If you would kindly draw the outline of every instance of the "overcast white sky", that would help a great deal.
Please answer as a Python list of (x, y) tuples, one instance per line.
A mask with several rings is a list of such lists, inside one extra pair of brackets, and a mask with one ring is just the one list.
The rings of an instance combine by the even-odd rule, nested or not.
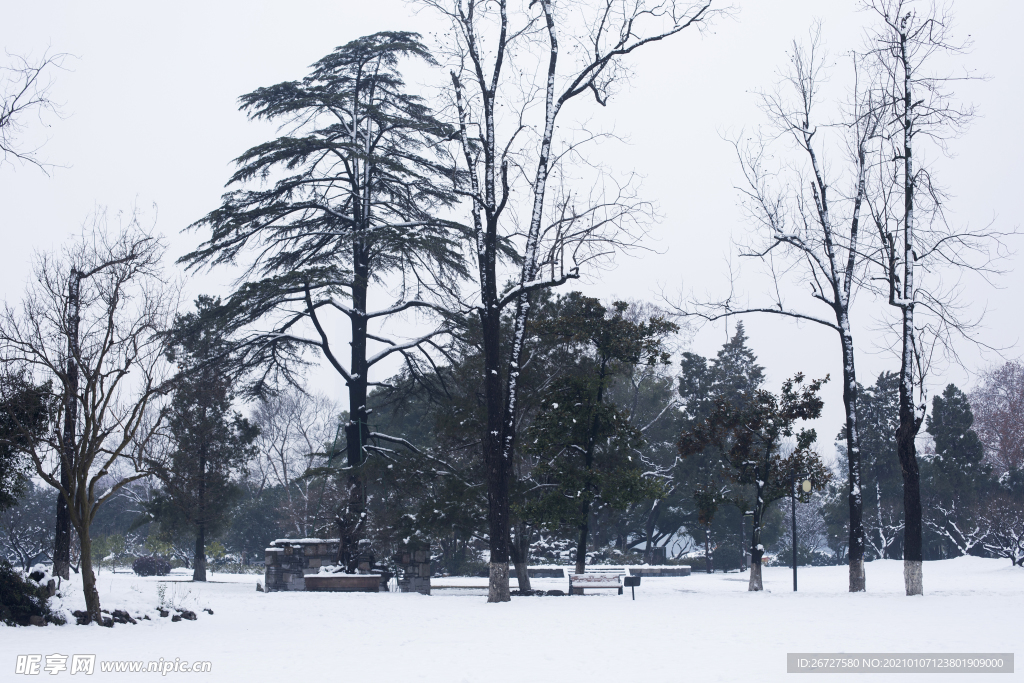
[[(268, 126), (249, 123), (237, 109), (236, 97), (258, 87), (304, 76), (310, 64), (350, 39), (381, 30), (431, 31), (431, 20), (398, 0), (195, 2), (51, 2), (5, 3), (0, 38), (7, 53), (39, 55), (45, 50), (75, 54), (58, 76), (52, 92), (64, 104), (65, 119), (49, 121), (44, 158), (60, 166), (49, 177), (31, 167), (0, 166), (0, 290), (11, 304), (21, 297), (33, 250), (51, 250), (77, 231), (96, 206), (114, 212), (137, 206), (156, 219), (157, 229), (169, 238), (173, 258), (195, 247), (198, 237), (179, 231), (216, 207), (235, 156), (274, 133)], [(761, 121), (752, 90), (769, 86), (792, 38), (804, 35), (813, 18), (821, 18), (832, 54), (856, 46), (865, 16), (854, 11), (854, 0), (756, 2), (739, 0), (735, 18), (722, 21), (707, 36), (687, 35), (646, 50), (633, 62), (636, 78), (596, 120), (629, 138), (629, 146), (599, 151), (605, 161), (645, 175), (643, 196), (657, 202), (662, 219), (653, 234), (658, 253), (620, 259), (616, 268), (583, 285), (588, 294), (604, 297), (654, 299), (660, 289), (722, 294), (733, 241), (748, 229), (737, 204), (738, 168), (723, 135)], [(939, 164), (942, 181), (953, 193), (952, 221), (980, 226), (994, 220), (1002, 230), (1020, 225), (1021, 161), (1024, 157), (1024, 62), (1021, 58), (1020, 27), (1024, 25), (1024, 2), (976, 0), (955, 4), (960, 36), (970, 34), (976, 46), (964, 63), (991, 79), (957, 88), (963, 99), (976, 103), (981, 115), (966, 136), (952, 145), (957, 157)], [(747, 331), (773, 386), (795, 371), (840, 377), (837, 348), (830, 332), (752, 316)], [(978, 310), (987, 309), (985, 340), (1017, 358), (1024, 329), (1019, 302), (1024, 282), (1014, 259), (999, 291), (968, 281), (967, 297)], [(873, 351), (870, 334), (859, 334), (859, 377), (868, 385), (881, 370), (897, 368), (893, 357)], [(826, 391), (826, 414), (818, 428), (827, 443), (842, 424), (841, 387), (833, 380)], [(693, 351), (712, 355), (725, 338), (724, 326), (706, 327), (694, 338)], [(951, 368), (934, 381), (933, 391), (951, 380), (966, 386), (971, 380), (961, 369)], [(963, 347), (971, 371), (1000, 360)], [(191, 295), (215, 289), (222, 283), (216, 277), (191, 280)], [(870, 327), (869, 309), (854, 320), (862, 331)], [(340, 397), (342, 385), (332, 376), (324, 384)], [(755, 293), (761, 285), (749, 277), (740, 283)]]

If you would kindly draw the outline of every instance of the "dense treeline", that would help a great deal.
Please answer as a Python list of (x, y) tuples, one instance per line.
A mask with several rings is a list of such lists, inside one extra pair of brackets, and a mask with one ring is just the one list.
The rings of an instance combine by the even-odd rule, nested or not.
[[(512, 536), (515, 564), (682, 561), (708, 571), (739, 569), (755, 532), (767, 561), (789, 564), (792, 549), (789, 522), (790, 475), (794, 468), (814, 482), (813, 491), (798, 498), (798, 562), (810, 564), (843, 564), (847, 547), (844, 433), (836, 434), (837, 461), (825, 463), (810, 432), (770, 433), (771, 447), (758, 450), (771, 471), (736, 467), (750, 458), (752, 446), (728, 435), (730, 421), (771, 395), (741, 323), (713, 359), (687, 352), (672, 361), (678, 329), (647, 305), (618, 302), (610, 307), (576, 292), (543, 298), (529, 332), (532, 342), (522, 378), (525, 398), (517, 417), (525, 436), (514, 463)], [(233, 455), (208, 473), (209, 513), (198, 519), (196, 469), (172, 469), (132, 484), (111, 500), (93, 522), (95, 560), (128, 564), (133, 557), (154, 552), (200, 572), (203, 562), (241, 566), (261, 559), (263, 548), (276, 537), (336, 536), (348, 476), (344, 456), (344, 414), (329, 400), (290, 389), (258, 403), (247, 420), (238, 415), (203, 432), (176, 427), (211, 401), (223, 401), (224, 385), (198, 379), (178, 385), (171, 406), (182, 404), (169, 432), (170, 444), (188, 444), (200, 434), (216, 434)], [(456, 574), (486, 572), (486, 498), (479, 452), (485, 421), (479, 368), (480, 342), (469, 333), (452, 342), (445, 366), (407, 368), (370, 394), (370, 431), (394, 437), (366, 444), (367, 532), (376, 558), (387, 558), (413, 538), (431, 545), (439, 571)], [(993, 439), (988, 446), (979, 435), (1007, 431), (1005, 408), (1024, 387), (1001, 380), (1017, 368), (1013, 362), (993, 372), (970, 397), (952, 384), (934, 399), (927, 420), (928, 441), (922, 466), (926, 560), (970, 554), (1022, 561), (1020, 522), (1024, 505), (1024, 477)], [(901, 559), (903, 520), (893, 426), (899, 420), (896, 374), (882, 373), (873, 386), (859, 388), (867, 559)], [(0, 539), (7, 560), (25, 568), (52, 553), (53, 508), (43, 490), (22, 475), (20, 501), (2, 513)], [(758, 497), (766, 502), (756, 517), (745, 516)], [(999, 416), (976, 422), (974, 406), (981, 415)], [(207, 555), (196, 550), (201, 537)]]

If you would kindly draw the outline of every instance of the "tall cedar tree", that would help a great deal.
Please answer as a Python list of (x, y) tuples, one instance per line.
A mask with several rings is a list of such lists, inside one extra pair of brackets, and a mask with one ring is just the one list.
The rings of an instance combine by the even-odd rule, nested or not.
[[(679, 392), (683, 407), (684, 431), (709, 418), (718, 403), (723, 401), (738, 406), (746, 406), (753, 400), (764, 381), (764, 368), (756, 363), (756, 356), (748, 345), (743, 323), (739, 322), (733, 335), (710, 362), (704, 357), (688, 352), (683, 354), (679, 384)], [(676, 464), (677, 477), (690, 492), (696, 509), (697, 522), (704, 534), (706, 572), (713, 572), (713, 543), (711, 529), (720, 505), (728, 500), (732, 492), (732, 482), (730, 468), (719, 445), (710, 442), (702, 452), (685, 454), (699, 457), (685, 457)]]
[[(760, 540), (767, 510), (772, 503), (791, 494), (794, 474), (810, 479), (814, 487), (819, 488), (827, 483), (830, 473), (812, 448), (817, 435), (813, 429), (795, 430), (795, 423), (820, 417), (823, 402), (817, 393), (827, 378), (804, 383), (804, 376), (799, 373), (783, 383), (780, 395), (759, 388), (748, 402), (734, 403), (718, 397), (705, 418), (692, 423), (679, 439), (679, 450), (684, 457), (704, 453), (711, 446), (717, 446), (724, 455), (732, 481), (738, 486), (732, 497), (735, 503), (753, 512), (751, 543), (751, 568), (749, 591), (762, 591), (761, 564), (765, 549)], [(787, 453), (785, 440), (794, 439), (793, 449)]]
[(193, 581), (206, 581), (206, 541), (225, 528), (228, 522), (228, 514), (238, 491), (231, 477), (253, 454), (252, 444), (257, 436), (257, 429), (238, 413), (231, 410), (233, 400), (232, 379), (218, 362), (225, 353), (224, 331), (209, 322), (221, 302), (202, 295), (196, 302), (196, 311), (176, 317), (167, 358), (179, 368), (167, 424), (174, 447), (169, 459), (156, 465), (153, 471), (163, 485), (163, 492), (153, 501), (152, 512), (167, 530), (194, 533)]
[(563, 377), (555, 381), (546, 393), (543, 408), (532, 427), (529, 448), (540, 455), (541, 477), (546, 479), (551, 492), (538, 500), (528, 514), (547, 526), (564, 525), (575, 527), (577, 534), (576, 573), (584, 573), (592, 510), (601, 507), (622, 511), (630, 505), (658, 495), (658, 482), (645, 476), (640, 456), (643, 437), (639, 429), (630, 424), (628, 412), (607, 400), (608, 389), (618, 374), (637, 364), (667, 364), (669, 356), (664, 349), (665, 338), (679, 329), (676, 325), (657, 316), (638, 322), (624, 317), (628, 304), (617, 301), (609, 311), (599, 301), (574, 292), (563, 298), (560, 315), (538, 331), (562, 338), (575, 352), (575, 367)]
[[(412, 340), (393, 340), (370, 327), (402, 312), (436, 308), (430, 291), (447, 290), (466, 273), (454, 225), (433, 218), (434, 210), (455, 203), (449, 169), (436, 156), (438, 141), (451, 135), (419, 98), (407, 93), (398, 68), (401, 58), (413, 58), (432, 65), (433, 59), (415, 33), (386, 32), (364, 37), (340, 47), (314, 65), (308, 77), (256, 90), (240, 98), (249, 118), (280, 122), (289, 129), (283, 136), (248, 150), (235, 161), (239, 166), (228, 185), (264, 184), (260, 189), (237, 189), (224, 195), (222, 206), (191, 227), (211, 229), (211, 238), (182, 260), (192, 267), (248, 261), (245, 273), (223, 310), (239, 340), (237, 362), (257, 375), (251, 390), (258, 393), (273, 375), (290, 378), (308, 350), (316, 351), (343, 379), (348, 387), (349, 421), (345, 427), (349, 501), (338, 517), (342, 540), (339, 560), (354, 571), (356, 546), (365, 526), (365, 489), (359, 474), (371, 436), (367, 418), (367, 395), (371, 368), (394, 353), (404, 354), (431, 341), (441, 328)], [(350, 356), (346, 364), (323, 316), (331, 309), (349, 319)], [(375, 311), (367, 308), (373, 284), (379, 286), (378, 297), (394, 297), (392, 304)], [(398, 281), (399, 292), (387, 289)]]

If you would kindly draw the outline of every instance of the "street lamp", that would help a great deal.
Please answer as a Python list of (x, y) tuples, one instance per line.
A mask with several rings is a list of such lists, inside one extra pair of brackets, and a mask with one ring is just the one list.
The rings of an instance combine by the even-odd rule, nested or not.
[[(791, 515), (792, 525), (792, 558), (793, 580), (793, 591), (797, 592), (797, 546), (798, 548), (796, 521), (796, 500), (797, 492), (796, 483), (797, 477), (795, 467), (791, 473), (791, 491), (792, 511)], [(800, 487), (804, 493), (810, 492), (812, 485), (810, 479), (804, 478), (801, 474), (802, 481)]]

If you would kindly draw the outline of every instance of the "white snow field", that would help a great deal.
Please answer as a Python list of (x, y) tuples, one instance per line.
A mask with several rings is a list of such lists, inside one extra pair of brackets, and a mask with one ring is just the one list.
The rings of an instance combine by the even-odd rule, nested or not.
[[(166, 680), (251, 681), (511, 682), (730, 681), (827, 680), (972, 681), (977, 674), (786, 674), (786, 652), (1024, 652), (1024, 569), (1012, 567), (1008, 561), (968, 557), (924, 564), (925, 596), (910, 598), (903, 596), (901, 561), (877, 561), (867, 564), (868, 593), (852, 595), (846, 592), (846, 567), (800, 568), (798, 593), (792, 593), (790, 569), (765, 568), (763, 594), (747, 593), (746, 574), (697, 574), (682, 578), (644, 578), (634, 600), (611, 591), (572, 597), (514, 597), (509, 604), (485, 604), (484, 578), (436, 578), (434, 594), (259, 593), (254, 588), (261, 576), (215, 574), (207, 584), (193, 584), (184, 576), (142, 578), (104, 570), (98, 580), (104, 609), (125, 608), (134, 615), (149, 613), (151, 620), (134, 625), (0, 628), (0, 680), (60, 679), (71, 671), (35, 676), (15, 675), (17, 655), (52, 655), (96, 654), (95, 673), (84, 680)], [(153, 660), (211, 661), (210, 673), (102, 673), (99, 662)], [(174, 622), (155, 613), (161, 584), (166, 601), (198, 613), (198, 620)], [(534, 588), (567, 590), (567, 580), (535, 579)], [(75, 610), (82, 606), (80, 591), (69, 594), (65, 605)], [(1021, 680), (1024, 674), (985, 676), (982, 680)]]

